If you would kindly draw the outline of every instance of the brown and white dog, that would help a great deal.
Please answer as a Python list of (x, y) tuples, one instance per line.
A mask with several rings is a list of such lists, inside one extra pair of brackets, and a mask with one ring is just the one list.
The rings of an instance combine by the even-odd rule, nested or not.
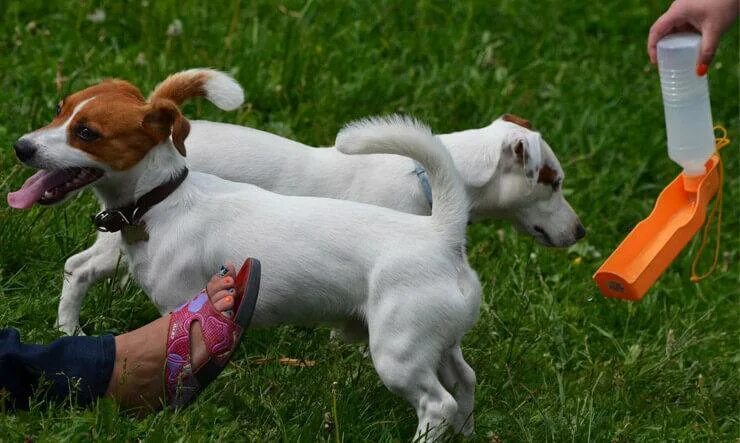
[[(504, 118), (485, 129), (436, 137), (416, 122), (395, 118), (362, 122), (344, 129), (337, 138), (337, 149), (313, 149), (259, 131), (207, 122), (188, 123), (175, 105), (190, 96), (203, 95), (224, 109), (237, 107), (243, 94), (233, 79), (214, 71), (186, 71), (160, 87), (147, 102), (132, 84), (111, 80), (66, 97), (50, 125), (23, 136), (15, 145), (17, 157), (26, 164), (41, 170), (7, 199), (16, 208), (56, 203), (89, 184), (105, 209), (128, 205), (194, 165), (183, 158), (198, 133), (196, 144), (208, 153), (205, 169), (228, 178), (229, 171), (241, 171), (244, 179), (285, 192), (305, 185), (308, 191), (359, 200), (369, 185), (379, 197), (389, 190), (396, 195), (408, 193), (422, 198), (413, 161), (399, 156), (406, 155), (420, 162), (428, 170), (433, 207), (405, 207), (410, 212), (425, 212), (431, 216), (410, 215), (371, 205), (313, 197), (289, 197), (268, 192), (252, 185), (225, 181), (213, 175), (193, 172), (164, 200), (139, 217), (149, 239), (124, 242), (119, 234), (102, 234), (100, 239), (113, 239), (101, 256), (114, 258), (117, 247), (123, 248), (132, 275), (163, 314), (182, 303), (218, 263), (250, 256), (261, 258), (265, 272), (253, 324), (260, 327), (288, 323), (339, 323), (368, 336), (372, 360), (384, 384), (414, 405), (419, 419), (417, 434), (439, 435), (447, 424), (462, 432), (471, 433), (475, 374), (462, 357), (460, 338), (476, 322), (481, 288), (465, 257), (465, 227), (470, 215), (469, 195), (495, 203), (490, 215), (509, 217), (550, 246), (570, 245), (584, 230), (560, 192), (563, 170), (539, 134)], [(116, 266), (95, 260), (95, 243), (92, 260), (81, 261), (90, 268)], [(334, 175), (320, 177), (322, 163), (333, 165)], [(333, 195), (322, 183), (328, 180), (344, 192)], [(453, 144), (467, 155), (455, 160)], [(74, 267), (79, 255), (68, 260), (67, 267)]]
[[(76, 121), (85, 121), (85, 114), (101, 111), (106, 123), (106, 137), (116, 142), (116, 147), (92, 154), (110, 158), (112, 163), (123, 167), (142, 154), (124, 152), (126, 143), (135, 144), (140, 134), (128, 134), (112, 125), (124, 126), (129, 119), (140, 121), (154, 141), (161, 136), (161, 124), (157, 126), (157, 119), (174, 124), (172, 140), (178, 148), (187, 152), (186, 163), (190, 169), (213, 174), (232, 181), (247, 182), (280, 194), (330, 197), (378, 205), (414, 214), (430, 214), (430, 206), (418, 176), (419, 171), (411, 159), (393, 155), (347, 156), (332, 148), (317, 149), (270, 133), (242, 126), (205, 121), (191, 121), (188, 138), (186, 123), (171, 107), (193, 97), (203, 96), (225, 111), (237, 108), (243, 102), (243, 90), (234, 80), (221, 72), (204, 69), (195, 69), (174, 74), (157, 87), (151, 97), (149, 107), (161, 106), (162, 110), (150, 116), (116, 115), (118, 105), (98, 103), (75, 116)], [(532, 130), (528, 121), (511, 115), (506, 115), (481, 128), (440, 135), (462, 177), (470, 205), (469, 219), (474, 220), (490, 217), (512, 220), (520, 229), (531, 234), (541, 243), (548, 246), (568, 246), (584, 235), (585, 231), (560, 190), (564, 175), (555, 154), (539, 133)], [(69, 258), (65, 265), (65, 276), (57, 321), (60, 329), (69, 334), (78, 332), (80, 306), (91, 284), (113, 274), (120, 261), (120, 234), (100, 233), (90, 248)], [(53, 203), (69, 195), (97, 176), (95, 170), (71, 169), (50, 177), (41, 172), (26, 184), (33, 192), (11, 195), (11, 205), (26, 207), (36, 201), (41, 204)], [(75, 105), (108, 88), (124, 100), (143, 100), (138, 90), (124, 83), (114, 81), (88, 89), (85, 95), (75, 96), (76, 103), (65, 100), (62, 112), (51, 124), (59, 127), (72, 114)], [(47, 133), (42, 137), (62, 139), (68, 135), (76, 137), (71, 141), (79, 145), (87, 132), (71, 121), (65, 129)], [(15, 147), (21, 161), (36, 150), (21, 139)], [(79, 178), (55, 187), (56, 181), (64, 181), (71, 174), (80, 174)], [(38, 144), (43, 147), (47, 142), (43, 139)]]
[[(90, 185), (104, 208), (109, 211), (135, 203), (136, 230), (145, 230), (146, 236), (122, 243), (131, 274), (162, 313), (172, 310), (196, 293), (204, 280), (218, 264), (250, 256), (259, 257), (264, 270), (252, 324), (257, 327), (285, 324), (351, 323), (365, 330), (373, 363), (384, 384), (415, 407), (418, 419), (417, 436), (435, 439), (450, 427), (459, 432), (472, 433), (475, 375), (463, 358), (460, 343), (463, 335), (477, 320), (481, 294), (480, 284), (465, 255), (465, 234), (469, 206), (463, 183), (448, 150), (430, 130), (416, 121), (396, 117), (363, 121), (345, 128), (337, 137), (337, 149), (346, 154), (393, 154), (411, 156), (427, 169), (433, 194), (433, 207), (430, 216), (420, 216), (371, 205), (327, 198), (286, 196), (270, 192), (250, 184), (227, 181), (213, 175), (186, 171), (184, 141), (190, 126), (173, 101), (162, 98), (146, 101), (132, 85), (111, 80), (66, 97), (51, 124), (21, 137), (15, 147), (22, 162), (41, 171), (8, 198), (12, 206), (22, 208), (37, 202), (47, 204), (58, 202), (74, 190)], [(158, 202), (145, 208), (141, 202), (156, 194)], [(168, 186), (167, 195), (155, 191)]]

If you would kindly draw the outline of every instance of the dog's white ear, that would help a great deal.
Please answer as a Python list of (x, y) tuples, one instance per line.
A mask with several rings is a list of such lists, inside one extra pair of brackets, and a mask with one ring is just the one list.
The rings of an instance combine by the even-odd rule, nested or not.
[(527, 130), (515, 131), (511, 131), (507, 136), (505, 140), (505, 148), (509, 150), (516, 160), (518, 164), (522, 165), (526, 178), (534, 185), (537, 181), (543, 163), (542, 152), (541, 136), (538, 132)]
[(460, 164), (458, 166), (461, 171), (466, 171), (465, 175), (467, 184), (473, 187), (479, 188), (484, 186), (490, 182), (498, 166), (501, 155), (501, 150), (488, 145), (481, 149), (477, 146), (472, 151), (477, 154), (462, 156), (459, 160)]

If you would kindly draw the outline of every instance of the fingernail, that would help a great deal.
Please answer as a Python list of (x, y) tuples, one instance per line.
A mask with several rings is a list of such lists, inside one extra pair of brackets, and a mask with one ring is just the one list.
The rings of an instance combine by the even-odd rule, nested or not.
[(699, 64), (696, 69), (696, 73), (698, 76), (702, 76), (706, 75), (707, 72), (709, 67), (707, 64)]
[(225, 300), (228, 304), (229, 303), (233, 302), (233, 297), (229, 296), (227, 296), (226, 298), (225, 296)]
[(235, 289), (234, 288), (230, 288), (228, 291), (228, 292), (233, 293), (235, 293)]
[(222, 277), (226, 275), (228, 273), (228, 269), (225, 265), (221, 265), (221, 266), (218, 272), (218, 275)]
[(233, 283), (231, 277), (226, 277), (225, 279), (224, 277), (223, 283), (227, 285), (231, 285)]

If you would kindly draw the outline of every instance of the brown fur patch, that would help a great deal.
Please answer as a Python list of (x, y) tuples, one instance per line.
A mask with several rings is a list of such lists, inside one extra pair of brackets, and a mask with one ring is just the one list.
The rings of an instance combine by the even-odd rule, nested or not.
[(516, 124), (530, 130), (532, 129), (532, 123), (527, 120), (521, 117), (511, 114), (504, 114), (502, 117), (503, 120), (509, 122)]
[(558, 176), (557, 171), (545, 163), (541, 168), (539, 172), (538, 179), (538, 183), (547, 184), (551, 185), (553, 188), (553, 190), (557, 190), (558, 184)]
[(75, 93), (65, 98), (61, 104), (60, 112), (47, 127), (57, 127), (66, 122), (80, 103), (88, 99), (98, 96), (107, 96), (112, 95), (128, 101), (132, 101), (140, 103), (144, 103), (144, 97), (136, 87), (126, 81), (115, 79), (110, 79), (97, 84)]
[(182, 115), (178, 107), (172, 101), (165, 99), (153, 99), (151, 103), (150, 108), (143, 121), (144, 127), (154, 132), (156, 138), (163, 140), (167, 139), (171, 133), (174, 146), (182, 156), (186, 155), (184, 141), (189, 133), (190, 128), (190, 124)]
[(203, 72), (193, 73), (181, 72), (170, 76), (157, 86), (151, 95), (149, 100), (162, 99), (167, 99), (179, 105), (183, 103), (189, 98), (201, 96), (205, 96), (204, 84), (208, 77), (208, 72)]
[(519, 141), (514, 148), (514, 150), (518, 163), (523, 164), (527, 163), (526, 162), (529, 158), (529, 156), (525, 149), (524, 150), (523, 142)]
[[(137, 164), (153, 147), (167, 139), (172, 132), (174, 145), (184, 155), (184, 140), (189, 131), (189, 125), (174, 103), (164, 99), (152, 104), (147, 104), (138, 89), (129, 83), (119, 80), (109, 80), (76, 93), (65, 99), (60, 113), (52, 122), (50, 126), (59, 126), (68, 120), (77, 106), (85, 100), (93, 98), (75, 116), (69, 123), (67, 133), (67, 141), (70, 145), (87, 153), (98, 161), (108, 164), (115, 170), (125, 170)], [(85, 141), (76, 134), (80, 126), (86, 126), (101, 136), (91, 141)]]
[[(548, 184), (552, 186), (553, 190), (557, 190), (559, 186), (558, 174), (556, 170), (547, 164), (543, 164), (538, 173), (537, 183)], [(529, 156), (523, 144), (520, 140), (514, 147), (514, 151), (518, 163), (524, 165), (529, 160)]]

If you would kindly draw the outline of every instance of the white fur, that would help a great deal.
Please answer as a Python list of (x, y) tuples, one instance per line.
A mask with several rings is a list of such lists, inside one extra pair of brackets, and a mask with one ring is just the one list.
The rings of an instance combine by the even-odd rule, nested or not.
[(174, 79), (182, 80), (193, 79), (205, 74), (206, 80), (203, 86), (206, 98), (216, 106), (223, 110), (229, 111), (234, 110), (241, 106), (244, 101), (244, 92), (242, 88), (236, 80), (227, 74), (213, 69), (203, 68), (196, 68), (175, 73), (155, 88), (153, 95), (157, 95), (160, 86)]
[[(385, 119), (374, 119), (362, 120), (345, 127), (337, 137), (336, 148), (339, 152), (347, 154), (398, 154), (415, 159), (427, 168), (431, 185), (433, 189), (431, 218), (450, 240), (464, 238), (466, 226), (459, 221), (468, 219), (469, 203), (460, 172), (454, 166), (454, 162), (446, 147), (433, 135), (429, 129), (416, 121), (398, 117), (392, 117)], [(431, 141), (435, 144), (435, 149), (423, 149)]]
[[(414, 122), (399, 119), (373, 120), (348, 127), (337, 137), (341, 150), (358, 153), (394, 152), (412, 155), (428, 169), (434, 192), (438, 194), (431, 217), (407, 214), (376, 206), (325, 198), (281, 196), (249, 184), (230, 182), (212, 175), (194, 172), (166, 199), (143, 216), (150, 240), (123, 245), (131, 273), (162, 313), (170, 311), (194, 295), (219, 265), (230, 260), (238, 263), (249, 255), (261, 259), (263, 272), (261, 287), (252, 324), (258, 326), (347, 322), (365, 325), (373, 364), (385, 385), (408, 401), (415, 408), (419, 422), (416, 436), (439, 437), (448, 426), (467, 433), (472, 432), (473, 395), (476, 375), (462, 357), (460, 339), (478, 318), (481, 289), (476, 275), (467, 262), (464, 248), (467, 198), (458, 173), (447, 150), (428, 129)], [(169, 140), (153, 149), (134, 168), (116, 173), (107, 173), (92, 186), (104, 207), (112, 207), (167, 179), (186, 165)], [(50, 163), (70, 148), (65, 144), (47, 151), (37, 163)]]
[(235, 110), (243, 104), (244, 100), (244, 91), (236, 80), (229, 76), (219, 71), (208, 69), (208, 78), (205, 83), (204, 88), (206, 92), (206, 98), (221, 109), (228, 111)]
[(33, 142), (39, 155), (43, 155), (51, 149), (57, 150), (60, 145), (68, 147), (61, 154), (51, 157), (53, 159), (48, 164), (35, 166), (46, 168), (65, 168), (75, 166), (93, 166), (93, 161), (86, 155), (79, 150), (73, 148), (67, 144), (67, 134), (70, 122), (88, 103), (95, 99), (95, 97), (91, 97), (77, 104), (69, 118), (62, 124), (55, 127), (45, 128), (28, 134), (21, 138)]
[[(320, 196), (350, 200), (391, 208), (414, 214), (430, 214), (430, 209), (416, 176), (412, 160), (396, 155), (347, 156), (332, 148), (316, 148), (253, 128), (207, 121), (192, 121), (190, 134), (186, 141), (187, 156), (186, 161), (190, 170), (210, 173), (231, 181), (248, 182), (277, 193), (288, 195)], [(576, 240), (573, 234), (578, 218), (560, 192), (552, 193), (547, 186), (534, 186), (522, 167), (517, 164), (513, 150), (515, 145), (521, 141), (530, 158), (541, 158), (537, 165), (530, 164), (526, 169), (535, 171), (545, 162), (563, 174), (562, 169), (549, 146), (538, 133), (498, 118), (486, 127), (440, 135), (462, 177), (470, 205), (470, 220), (491, 217), (508, 219), (543, 243), (550, 244), (534, 226), (549, 230), (548, 237), (566, 246)], [(57, 322), (61, 330), (69, 334), (79, 330), (79, 313), (83, 298), (91, 284), (113, 273), (119, 260), (118, 242), (108, 239), (117, 235), (100, 233), (91, 249), (70, 257), (66, 264)]]

